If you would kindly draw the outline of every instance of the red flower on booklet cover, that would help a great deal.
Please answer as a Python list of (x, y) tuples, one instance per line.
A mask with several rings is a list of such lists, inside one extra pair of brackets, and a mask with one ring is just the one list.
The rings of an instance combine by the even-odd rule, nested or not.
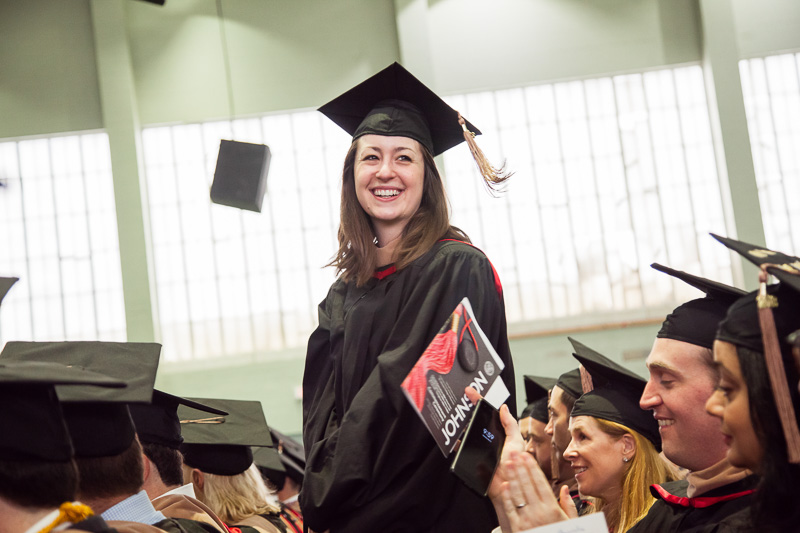
[(450, 317), (450, 326), (448, 330), (436, 335), (415, 366), (402, 383), (403, 388), (407, 390), (412, 400), (419, 410), (423, 408), (427, 391), (427, 376), (429, 371), (434, 371), (440, 374), (448, 374), (452, 368), (458, 351), (459, 344), (463, 341), (464, 333), (468, 330), (477, 351), (477, 344), (468, 324), (473, 320), (469, 316), (465, 322), (464, 327), (459, 337), (458, 332), (460, 323), (465, 314), (463, 304), (459, 304)]

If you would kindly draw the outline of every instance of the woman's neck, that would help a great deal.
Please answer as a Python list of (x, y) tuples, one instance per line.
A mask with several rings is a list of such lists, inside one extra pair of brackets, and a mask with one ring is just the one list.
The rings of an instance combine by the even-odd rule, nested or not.
[(379, 239), (376, 251), (377, 256), (376, 261), (377, 266), (384, 266), (394, 262), (396, 249), (400, 242), (400, 238), (402, 234), (399, 234), (392, 239), (382, 244)]

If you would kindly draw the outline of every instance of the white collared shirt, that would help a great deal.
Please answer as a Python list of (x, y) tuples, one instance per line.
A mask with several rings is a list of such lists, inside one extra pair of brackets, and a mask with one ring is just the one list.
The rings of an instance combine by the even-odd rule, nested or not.
[(196, 498), (195, 492), (193, 487), (193, 483), (189, 483), (182, 486), (177, 487), (153, 499), (153, 501), (168, 495), (183, 495), (191, 497)]

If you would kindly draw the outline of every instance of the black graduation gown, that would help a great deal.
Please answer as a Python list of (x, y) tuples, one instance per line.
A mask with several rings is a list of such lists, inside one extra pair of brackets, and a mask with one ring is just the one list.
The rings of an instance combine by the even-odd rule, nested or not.
[(490, 531), (497, 521), (489, 501), (470, 492), (448, 471), (451, 459), (446, 459), (402, 392), (399, 385), (463, 297), (469, 297), (476, 320), (506, 366), (501, 376), (511, 393), (507, 406), (516, 413), (513, 368), (508, 344), (504, 304), (498, 279), (485, 254), (468, 244), (452, 241), (440, 241), (427, 253), (401, 271), (373, 279), (361, 288), (337, 280), (319, 307), (319, 326), (309, 340), (303, 385), (304, 439), (307, 456), (305, 479), (299, 499), (306, 527), (319, 531), (363, 533), (373, 531)]
[(753, 491), (758, 481), (757, 476), (752, 475), (735, 482), (715, 489), (694, 498), (687, 498), (688, 481), (682, 480), (651, 486), (651, 491), (656, 500), (645, 517), (627, 532), (629, 533), (675, 532), (700, 533), (715, 533), (745, 531), (749, 508), (753, 500)]

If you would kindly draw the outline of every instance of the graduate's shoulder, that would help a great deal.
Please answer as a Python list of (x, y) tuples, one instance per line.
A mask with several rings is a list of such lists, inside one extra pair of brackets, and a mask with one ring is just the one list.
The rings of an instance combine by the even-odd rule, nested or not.
[(431, 250), (426, 256), (430, 258), (430, 262), (433, 263), (440, 261), (462, 258), (468, 260), (488, 261), (488, 258), (484, 252), (477, 247), (464, 241), (448, 239), (444, 239), (437, 242)]

